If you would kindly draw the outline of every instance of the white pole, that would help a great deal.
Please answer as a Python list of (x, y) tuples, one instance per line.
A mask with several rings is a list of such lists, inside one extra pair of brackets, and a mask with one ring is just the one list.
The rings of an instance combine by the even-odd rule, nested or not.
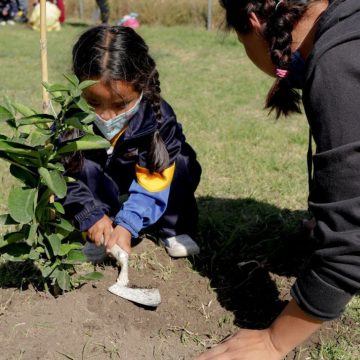
[(212, 27), (212, 0), (208, 0), (208, 6), (207, 23), (207, 30), (210, 31)]
[[(46, 11), (46, 0), (40, 0), (40, 41), (41, 63), (41, 76), (42, 82), (48, 82), (48, 73), (47, 50), (47, 40)], [(42, 108), (45, 113), (47, 113), (49, 109), (49, 94), (43, 86), (42, 93)]]

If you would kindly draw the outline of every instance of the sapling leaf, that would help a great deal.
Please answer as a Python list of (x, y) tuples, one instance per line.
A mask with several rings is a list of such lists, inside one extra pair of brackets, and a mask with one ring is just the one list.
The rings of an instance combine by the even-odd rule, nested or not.
[(57, 283), (62, 290), (66, 291), (70, 290), (71, 286), (71, 280), (69, 275), (67, 271), (63, 270), (59, 270), (56, 275), (56, 279)]
[(93, 280), (95, 281), (100, 280), (105, 276), (102, 273), (98, 272), (91, 272), (84, 275), (78, 277), (78, 280), (83, 281), (89, 281)]
[[(67, 259), (72, 260), (84, 259), (84, 257), (79, 256), (78, 252), (74, 250), (78, 250), (82, 248), (82, 245), (76, 244), (62, 244), (59, 253), (59, 255), (62, 256), (68, 255), (67, 258)], [(81, 254), (83, 254), (81, 250)]]
[(91, 112), (90, 111), (90, 108), (86, 101), (83, 97), (79, 97), (78, 100), (75, 100), (76, 105), (83, 111), (87, 113)]
[(39, 252), (35, 251), (35, 249), (31, 248), (29, 255), (29, 259), (34, 261), (39, 259), (40, 257), (40, 256)]
[(106, 139), (100, 136), (92, 134), (85, 134), (84, 136), (79, 139), (74, 141), (70, 141), (66, 142), (63, 146), (58, 149), (57, 154), (62, 154), (70, 152), (73, 152), (81, 150), (106, 149), (110, 147), (111, 145)]
[[(57, 171), (64, 172), (65, 170), (64, 165), (62, 163), (58, 162), (54, 163), (48, 163), (48, 169), (59, 170)], [(67, 181), (66, 177), (64, 177), (66, 181)]]
[(49, 93), (62, 92), (68, 92), (69, 90), (68, 86), (66, 86), (62, 84), (50, 84), (43, 82), (43, 85)]
[(86, 81), (82, 81), (79, 85), (80, 86), (78, 86), (80, 90), (84, 90), (86, 88), (95, 84), (99, 82), (100, 81), (94, 80), (84, 80)]
[(31, 132), (29, 137), (28, 140), (29, 145), (34, 146), (40, 146), (44, 144), (51, 138), (52, 134), (45, 134), (37, 129)]
[(20, 155), (25, 157), (38, 158), (39, 160), (39, 153), (32, 147), (26, 145), (20, 142), (19, 139), (15, 139), (11, 141), (7, 140), (0, 139), (0, 151), (3, 151), (10, 154), (15, 154)]
[(18, 262), (22, 262), (28, 259), (29, 255), (30, 249), (28, 245), (24, 243), (12, 243), (4, 249), (5, 251), (2, 255), (3, 259), (7, 261)]
[(96, 118), (96, 114), (95, 113), (92, 113), (88, 114), (82, 121), (81, 119), (82, 124), (87, 125), (91, 124), (95, 119)]
[(20, 223), (26, 224), (26, 223), (30, 222), (34, 215), (34, 204), (35, 196), (37, 193), (37, 188), (23, 188), (15, 187), (11, 189), (8, 200), (9, 215), (16, 221)]
[(57, 202), (55, 202), (52, 204), (57, 212), (61, 214), (65, 214), (65, 211), (61, 203)]
[(72, 84), (77, 87), (78, 85), (79, 87), (79, 79), (75, 76), (77, 75), (71, 74), (64, 74), (64, 77)]
[(27, 116), (17, 120), (17, 122), (18, 126), (22, 126), (29, 125), (44, 123), (53, 123), (55, 120), (54, 116), (46, 114), (34, 114), (36, 115)]
[(11, 112), (4, 107), (2, 106), (0, 106), (0, 121), (6, 121), (14, 119), (14, 117)]
[(69, 252), (68, 257), (62, 261), (63, 264), (76, 265), (77, 265), (81, 264), (87, 261), (87, 259), (86, 257), (81, 250), (71, 250), (71, 252)]
[(14, 232), (6, 234), (3, 238), (0, 238), (0, 248), (10, 245), (14, 243), (21, 242), (25, 240), (25, 236), (24, 232), (20, 232), (22, 231), (18, 232)]
[(60, 198), (64, 198), (66, 194), (67, 188), (66, 183), (64, 178), (60, 172), (56, 170), (49, 170), (43, 167), (39, 167), (38, 171), (41, 177), (49, 188), (53, 191), (56, 196)]
[(61, 240), (58, 236), (57, 234), (51, 234), (46, 236), (50, 244), (53, 253), (56, 257), (58, 255), (60, 250), (61, 244)]
[(36, 187), (38, 183), (38, 179), (35, 177), (33, 172), (25, 170), (24, 167), (20, 167), (16, 165), (12, 164), (10, 166), (10, 173), (16, 178), (31, 188), (32, 188)]
[(26, 240), (25, 240), (28, 245), (31, 246), (35, 244), (37, 244), (37, 231), (39, 224), (35, 222), (33, 222), (29, 227), (28, 231), (26, 235)]
[(11, 102), (12, 106), (21, 114), (27, 117), (30, 116), (37, 114), (36, 113), (36, 111), (25, 105), (20, 103), (15, 102)]
[(59, 231), (64, 231), (70, 233), (73, 231), (74, 231), (74, 226), (67, 220), (63, 218), (61, 218), (60, 221), (56, 222), (52, 222), (48, 223), (55, 227), (58, 228)]

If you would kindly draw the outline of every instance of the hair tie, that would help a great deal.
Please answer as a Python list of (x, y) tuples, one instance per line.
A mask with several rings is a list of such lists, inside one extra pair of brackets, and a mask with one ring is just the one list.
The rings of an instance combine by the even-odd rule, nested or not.
[(284, 78), (286, 78), (288, 75), (289, 71), (285, 69), (277, 68), (276, 69), (276, 76), (281, 79)]

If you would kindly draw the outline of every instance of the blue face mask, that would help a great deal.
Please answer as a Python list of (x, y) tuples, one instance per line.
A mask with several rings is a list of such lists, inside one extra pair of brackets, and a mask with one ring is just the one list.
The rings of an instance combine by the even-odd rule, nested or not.
[(140, 97), (132, 108), (124, 112), (109, 120), (105, 120), (98, 115), (96, 115), (94, 122), (100, 131), (104, 136), (109, 141), (117, 135), (128, 123), (133, 116), (138, 112), (143, 95), (143, 93), (141, 93)]
[(305, 62), (299, 51), (297, 49), (292, 55), (291, 60), (290, 71), (288, 77), (288, 79), (293, 87), (296, 88), (301, 89), (304, 87), (305, 77)]

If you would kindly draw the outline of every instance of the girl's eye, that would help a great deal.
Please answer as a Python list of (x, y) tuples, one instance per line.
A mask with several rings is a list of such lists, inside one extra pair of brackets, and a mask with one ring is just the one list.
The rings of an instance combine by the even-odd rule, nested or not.
[(117, 109), (124, 109), (126, 108), (128, 104), (126, 103), (116, 103), (115, 106)]

